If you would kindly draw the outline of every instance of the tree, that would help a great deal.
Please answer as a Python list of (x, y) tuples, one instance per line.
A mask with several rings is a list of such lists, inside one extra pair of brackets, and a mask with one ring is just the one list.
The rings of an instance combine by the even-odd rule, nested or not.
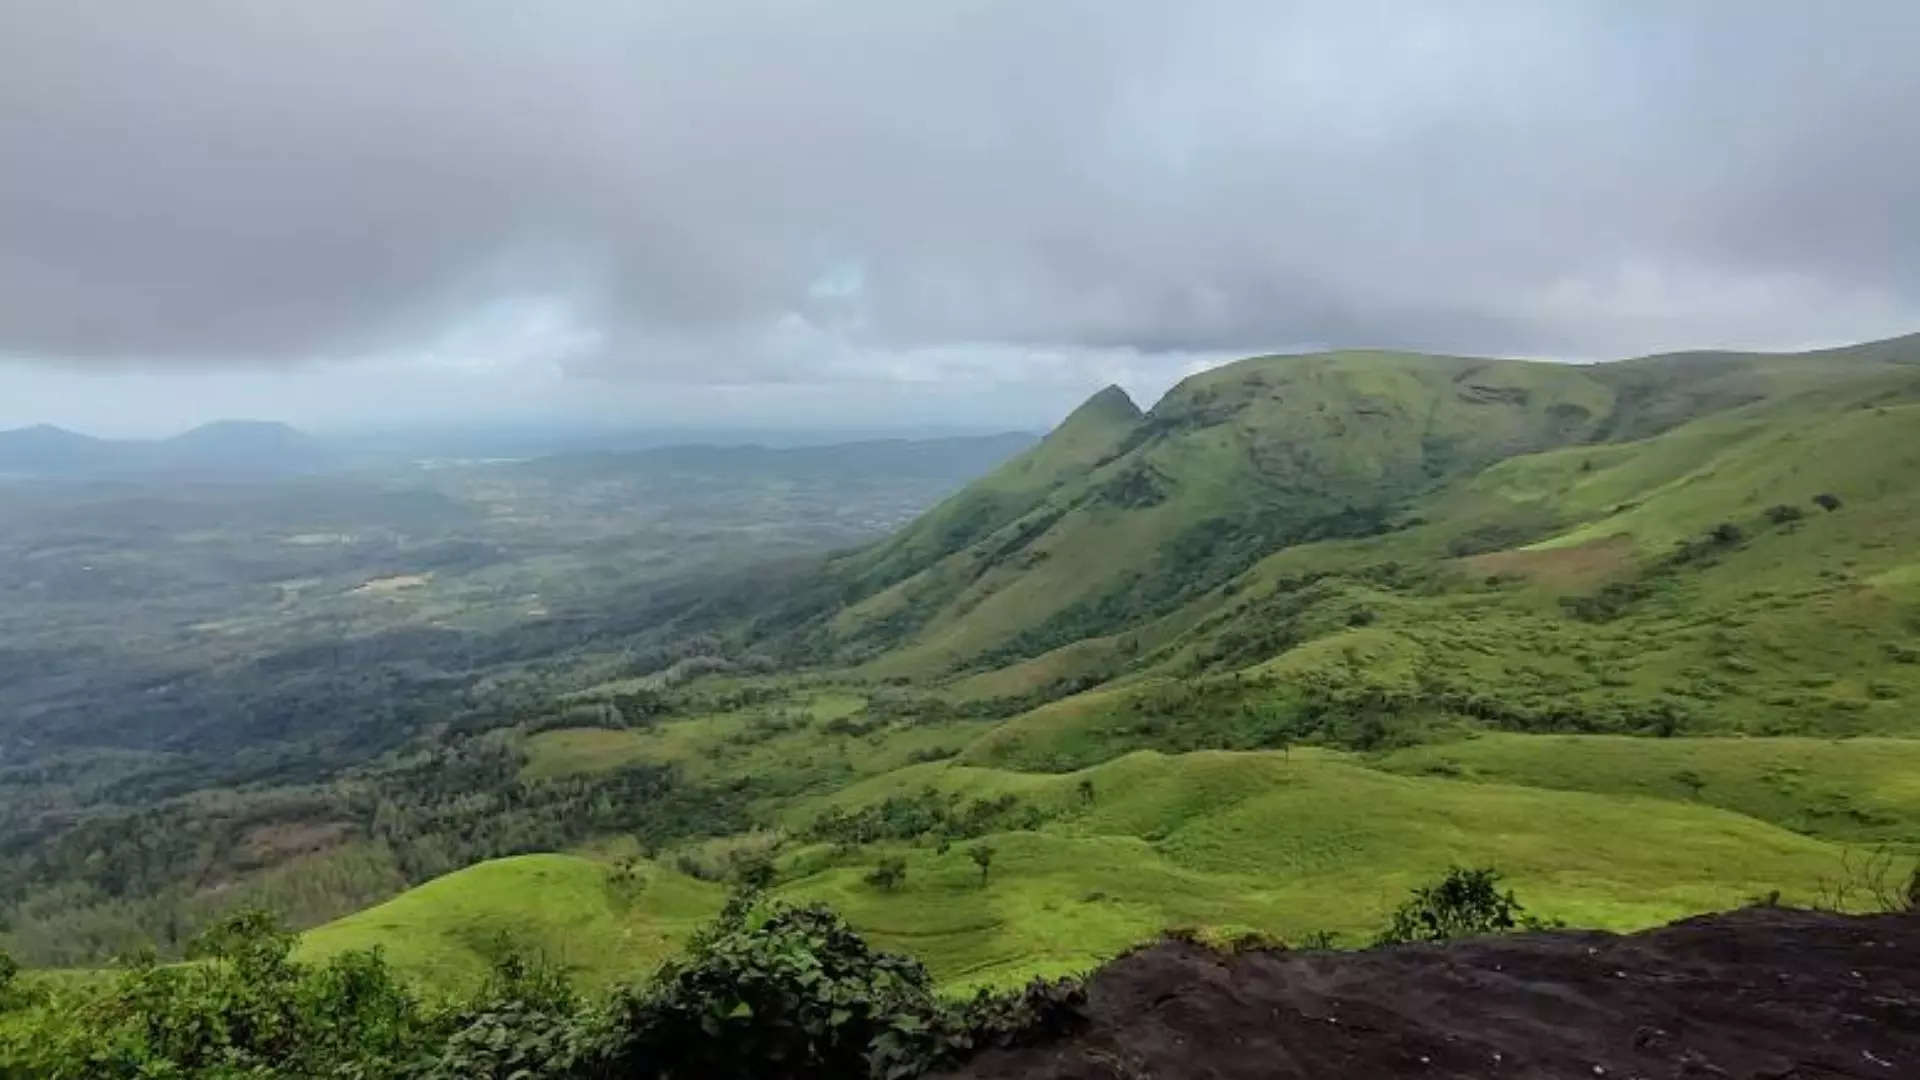
[(995, 849), (989, 844), (983, 842), (973, 845), (969, 850), (969, 856), (980, 870), (982, 887), (987, 883), (990, 867), (995, 854)]
[(906, 866), (903, 858), (892, 857), (884, 859), (864, 877), (867, 883), (888, 892), (896, 891), (904, 882), (906, 877)]
[(1842, 502), (1837, 496), (1830, 493), (1822, 493), (1813, 497), (1812, 501), (1828, 512), (1836, 511), (1842, 506)]

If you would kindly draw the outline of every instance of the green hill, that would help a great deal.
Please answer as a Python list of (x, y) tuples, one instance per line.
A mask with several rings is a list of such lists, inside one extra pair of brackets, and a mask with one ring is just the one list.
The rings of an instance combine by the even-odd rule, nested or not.
[(649, 971), (679, 947), (696, 926), (719, 909), (721, 889), (651, 864), (633, 863), (618, 871), (600, 862), (572, 855), (542, 854), (491, 860), (428, 882), (389, 901), (307, 932), (299, 950), (304, 959), (320, 960), (347, 950), (379, 947), (396, 968), (429, 986), (450, 991), (472, 990), (495, 959), (511, 950), (536, 956), (571, 971), (584, 982), (601, 986), (621, 977)]
[[(650, 885), (630, 897), (611, 887), (606, 862), (486, 863), (310, 934), (309, 949), (387, 942), (406, 968), (439, 985), (473, 978), (496, 931), (558, 951), (596, 983), (650, 964), (718, 900), (721, 888), (662, 867), (722, 877), (742, 844), (774, 851), (776, 895), (831, 902), (878, 942), (916, 954), (951, 988), (1081, 968), (1171, 926), (1362, 942), (1409, 887), (1456, 863), (1498, 865), (1537, 913), (1579, 925), (1633, 928), (1778, 892), (1792, 902), (1830, 896), (1862, 845), (1920, 846), (1920, 573), (1920, 337), (1801, 355), (1696, 353), (1586, 366), (1373, 352), (1257, 357), (1190, 377), (1143, 414), (1116, 388), (1101, 391), (1044, 440), (876, 546), (831, 558), (795, 584), (720, 606), (730, 621), (689, 624), (730, 649), (787, 659), (779, 671), (700, 678), (668, 694), (664, 716), (523, 734), (524, 782), (563, 783), (632, 765), (669, 766), (688, 781), (746, 793), (755, 839), (685, 836), (640, 865)], [(567, 698), (610, 709), (641, 684), (624, 679)], [(903, 859), (905, 882), (888, 889), (867, 878), (884, 858)], [(984, 877), (968, 853), (980, 842), (996, 850)]]

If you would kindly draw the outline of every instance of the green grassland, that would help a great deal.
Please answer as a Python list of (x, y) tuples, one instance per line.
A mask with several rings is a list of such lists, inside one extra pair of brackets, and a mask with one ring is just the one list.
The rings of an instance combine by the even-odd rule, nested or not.
[(317, 960), (350, 949), (380, 948), (395, 967), (423, 985), (445, 991), (472, 990), (499, 956), (515, 949), (574, 972), (584, 984), (601, 985), (650, 968), (675, 951), (696, 926), (718, 909), (722, 889), (662, 867), (638, 863), (619, 873), (601, 862), (570, 855), (542, 854), (491, 860), (421, 885), (389, 901), (307, 932), (301, 941), (301, 956)]
[(1920, 741), (1903, 739), (1709, 738), (1648, 739), (1610, 736), (1534, 736), (1490, 732), (1467, 740), (1414, 747), (1386, 754), (1376, 765), (1393, 772), (1509, 785), (1651, 797), (1716, 806), (1814, 836), (1850, 843), (1888, 843), (1920, 849)]
[[(1143, 415), (1116, 389), (1095, 396), (1051, 437), (877, 546), (829, 561), (815, 590), (777, 620), (814, 674), (767, 676), (770, 700), (627, 730), (559, 729), (530, 736), (524, 776), (560, 778), (631, 763), (671, 764), (704, 779), (750, 778), (783, 898), (828, 900), (879, 942), (917, 954), (951, 987), (1082, 968), (1171, 926), (1363, 942), (1407, 889), (1455, 863), (1498, 865), (1536, 912), (1577, 925), (1633, 928), (1778, 892), (1809, 902), (1863, 844), (1920, 847), (1920, 663), (1920, 345), (1909, 339), (1813, 355), (1687, 354), (1592, 368), (1377, 352), (1253, 358), (1188, 379)], [(955, 807), (1011, 798), (983, 836), (998, 852), (984, 883), (963, 839), (941, 846), (930, 833), (831, 843), (813, 827), (818, 815), (920, 798), (930, 789)], [(907, 881), (895, 891), (868, 884), (865, 874), (884, 857), (904, 858)]]
[[(1303, 749), (1295, 752), (1134, 753), (1079, 773), (1046, 775), (936, 763), (908, 766), (787, 807), (777, 897), (829, 902), (878, 943), (916, 955), (950, 988), (1017, 982), (1033, 974), (1082, 970), (1168, 928), (1190, 927), (1222, 938), (1253, 931), (1293, 939), (1328, 930), (1350, 945), (1363, 943), (1407, 890), (1455, 864), (1497, 864), (1536, 913), (1578, 925), (1625, 929), (1731, 906), (1778, 889), (1788, 901), (1813, 899), (1823, 879), (1841, 872), (1840, 848), (1740, 814), (1674, 799), (1557, 790), (1379, 771), (1341, 754)], [(309, 955), (380, 944), (400, 968), (437, 987), (465, 986), (506, 941), (547, 954), (595, 986), (648, 969), (719, 903), (721, 888), (642, 862), (643, 886), (623, 894), (608, 863), (568, 856), (530, 856), (480, 864), (306, 935)], [(940, 848), (928, 837), (879, 841), (849, 850), (806, 840), (806, 825), (830, 805), (852, 810), (930, 789), (959, 801), (1014, 796), (1027, 825)], [(864, 880), (878, 859), (898, 855), (907, 861), (905, 884), (887, 891)], [(991, 843), (996, 853), (985, 882), (966, 851), (972, 843)]]

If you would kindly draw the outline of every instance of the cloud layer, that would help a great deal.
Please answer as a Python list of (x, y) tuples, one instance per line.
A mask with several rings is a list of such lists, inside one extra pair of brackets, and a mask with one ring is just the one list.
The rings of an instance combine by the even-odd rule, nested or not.
[(1088, 352), (1177, 358), (1320, 342), (1590, 358), (1710, 343), (1786, 347), (1903, 332), (1920, 324), (1920, 4), (1552, 3), (995, 2), (525, 3), (124, 4), (0, 2), (0, 354), (67, 368), (279, 369), (327, 362), (556, 367), (570, 376), (677, 385), (1079, 378)]

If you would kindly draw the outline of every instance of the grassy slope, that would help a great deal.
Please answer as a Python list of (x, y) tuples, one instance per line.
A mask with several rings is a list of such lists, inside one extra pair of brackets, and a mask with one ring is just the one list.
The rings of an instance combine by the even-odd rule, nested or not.
[[(1644, 714), (1671, 704), (1688, 730), (1835, 734), (1914, 733), (1920, 682), (1920, 498), (1920, 433), (1920, 372), (1877, 370), (1691, 422), (1639, 443), (1571, 447), (1511, 458), (1415, 501), (1409, 514), (1424, 523), (1377, 538), (1301, 545), (1276, 552), (1239, 579), (1231, 596), (1216, 591), (1132, 632), (1148, 659), (1133, 679), (1191, 675), (1191, 660), (1225, 635), (1273, 622), (1261, 598), (1302, 571), (1337, 572), (1305, 593), (1311, 600), (1296, 627), (1307, 640), (1247, 669), (1297, 682), (1333, 683), (1407, 693), (1419, 688), (1488, 693), (1528, 708), (1564, 704), (1594, 713)], [(1072, 767), (1110, 753), (1133, 696), (1119, 684), (1042, 708), (990, 736), (969, 753), (972, 760), (1029, 767)], [(1614, 582), (1646, 579), (1650, 595), (1613, 621), (1598, 624), (1569, 618), (1559, 602)], [(1672, 574), (1647, 577), (1647, 569), (1679, 540), (1699, 537), (1719, 522), (1735, 522), (1748, 539)], [(1022, 670), (1058, 677), (1113, 661), (1087, 644), (958, 684), (988, 692)], [(1388, 561), (1416, 568), (1415, 584), (1383, 589), (1353, 572)], [(1810, 515), (1786, 528), (1769, 524), (1763, 511), (1784, 502)], [(1495, 538), (1486, 554), (1454, 559), (1463, 539)], [(1841, 496), (1842, 510), (1824, 514), (1809, 501), (1823, 491)], [(1363, 629), (1343, 625), (1359, 609), (1373, 620)]]
[(692, 930), (720, 906), (721, 889), (658, 866), (641, 863), (633, 885), (622, 887), (611, 881), (606, 865), (573, 855), (540, 854), (487, 861), (418, 886), (389, 901), (307, 932), (299, 955), (315, 960), (348, 949), (379, 947), (399, 970), (429, 987), (447, 990), (469, 989), (484, 976), (493, 958), (509, 947), (536, 953), (577, 973), (583, 984), (599, 985), (647, 971), (678, 948)]
[[(1268, 510), (1267, 530), (1307, 528), (1351, 508), (1383, 507), (1446, 476), (1464, 473), (1515, 452), (1552, 446), (1592, 433), (1612, 403), (1611, 393), (1579, 367), (1388, 353), (1336, 353), (1311, 356), (1254, 358), (1198, 375), (1179, 384), (1117, 445), (1120, 452), (1092, 469), (1064, 475), (1041, 508), (984, 536), (842, 614), (835, 626), (850, 633), (913, 602), (930, 609), (924, 622), (874, 667), (880, 675), (942, 672), (1079, 602), (1122, 587), (1130, 574), (1151, 579), (1196, 568), (1162, 564), (1162, 548), (1210, 520), (1242, 521), (1257, 511)], [(1061, 512), (1044, 530), (1020, 543), (1021, 527)], [(981, 491), (995, 491), (1000, 481), (990, 476)]]
[[(1681, 803), (1387, 775), (1332, 756), (1303, 750), (1288, 757), (1275, 753), (1134, 754), (1078, 774), (1046, 777), (967, 767), (925, 766), (865, 783), (833, 798), (852, 805), (930, 785), (976, 797), (1010, 791), (1061, 816), (1037, 830), (989, 837), (998, 852), (985, 888), (961, 844), (947, 853), (911, 847), (907, 885), (896, 893), (879, 893), (860, 879), (870, 857), (808, 871), (818, 849), (794, 856), (788, 869), (803, 875), (781, 890), (790, 895), (829, 899), (878, 940), (918, 954), (946, 981), (1012, 981), (1033, 971), (1081, 968), (1171, 926), (1190, 925), (1225, 934), (1254, 929), (1292, 939), (1315, 930), (1334, 930), (1350, 943), (1364, 939), (1408, 890), (1455, 862), (1499, 864), (1538, 911), (1582, 925), (1640, 927), (1688, 913), (1728, 906), (1774, 888), (1805, 899), (1839, 861), (1833, 847), (1738, 815)], [(1091, 806), (1077, 792), (1082, 778), (1095, 787)]]
[[(1454, 861), (1496, 863), (1541, 913), (1592, 926), (1639, 926), (1777, 889), (1802, 900), (1840, 864), (1838, 842), (1920, 839), (1919, 744), (1881, 738), (1664, 739), (1495, 733), (1359, 759), (1325, 751), (1129, 755), (1138, 747), (1260, 746), (1262, 710), (1289, 710), (1311, 689), (1385, 696), (1422, 737), (1483, 725), (1432, 702), (1483, 693), (1521, 711), (1625, 732), (1670, 706), (1683, 731), (1844, 736), (1920, 733), (1920, 487), (1920, 348), (1911, 340), (1798, 358), (1699, 354), (1590, 369), (1375, 353), (1255, 359), (1189, 379), (1143, 419), (1117, 394), (1100, 396), (1045, 443), (836, 571), (870, 589), (826, 624), (865, 677), (907, 675), (958, 700), (1025, 694), (1058, 679), (1097, 672), (1108, 684), (1001, 721), (894, 722), (860, 735), (827, 731), (825, 713), (792, 730), (755, 734), (753, 711), (671, 722), (649, 732), (550, 732), (534, 738), (529, 773), (548, 776), (630, 760), (678, 760), (697, 773), (754, 774), (782, 793), (761, 809), (797, 828), (829, 801), (855, 806), (930, 785), (978, 796), (1010, 790), (1056, 815), (1039, 829), (993, 836), (1000, 853), (984, 888), (964, 851), (906, 847), (908, 885), (888, 895), (860, 880), (882, 849), (840, 856), (823, 846), (786, 848), (781, 894), (831, 900), (880, 941), (919, 954), (949, 983), (1008, 979), (1082, 966), (1170, 925), (1364, 934), (1410, 886)], [(928, 682), (1131, 574), (1178, 573), (1158, 553), (1191, 524), (1260, 503), (1318, 515), (1367, 498), (1397, 503), (1402, 526), (1381, 536), (1290, 545), (1172, 610), (1036, 656)], [(1237, 677), (1250, 688), (1227, 709), (1155, 716), (1156, 703), (1196, 681)], [(1560, 601), (1636, 580), (1647, 594), (1604, 623), (1571, 618)], [(1668, 574), (1652, 571), (1673, 545), (1730, 520), (1746, 537)], [(502, 911), (543, 903), (541, 882), (501, 887)], [(1234, 637), (1285, 626), (1285, 637), (1217, 660)], [(1783, 528), (1764, 519), (1775, 502), (1805, 507), (1808, 518)], [(1106, 498), (1122, 481), (1150, 486), (1158, 499)], [(958, 763), (910, 763), (916, 755), (963, 747)], [(1840, 512), (1812, 509), (1817, 492), (1841, 496)], [(1099, 794), (1090, 808), (1074, 792), (1085, 777)], [(423, 948), (471, 948), (418, 934)]]
[[(949, 987), (1018, 981), (1033, 973), (1079, 970), (1172, 926), (1190, 926), (1225, 935), (1254, 930), (1291, 938), (1322, 929), (1362, 942), (1408, 889), (1456, 862), (1498, 864), (1535, 911), (1580, 925), (1632, 928), (1731, 905), (1773, 889), (1804, 900), (1840, 865), (1836, 847), (1702, 804), (1386, 774), (1333, 754), (1304, 750), (1293, 753), (1133, 754), (1081, 773), (1050, 776), (944, 765), (911, 766), (788, 809), (788, 822), (798, 827), (827, 802), (856, 806), (931, 786), (972, 798), (1010, 792), (1052, 816), (1039, 829), (989, 835), (998, 853), (984, 887), (963, 843), (943, 854), (930, 846), (880, 845), (842, 856), (821, 845), (795, 847), (782, 859), (782, 899), (830, 902), (879, 943), (919, 955)], [(456, 988), (477, 979), (504, 936), (575, 968), (590, 986), (644, 973), (718, 905), (720, 889), (650, 865), (642, 871), (649, 884), (629, 903), (619, 899), (602, 864), (572, 856), (527, 856), (479, 864), (306, 935), (305, 955), (379, 944), (401, 968), (434, 988)], [(881, 892), (862, 880), (871, 863), (892, 852), (907, 857), (908, 882), (896, 892)], [(1082, 778), (1095, 787), (1090, 805), (1078, 793)]]
[(1903, 739), (1707, 738), (1650, 739), (1606, 736), (1536, 736), (1490, 733), (1467, 740), (1414, 747), (1387, 754), (1377, 766), (1397, 773), (1457, 778), (1470, 781), (1693, 801), (1727, 809), (1807, 834), (1853, 843), (1890, 843), (1920, 848), (1920, 741)]

